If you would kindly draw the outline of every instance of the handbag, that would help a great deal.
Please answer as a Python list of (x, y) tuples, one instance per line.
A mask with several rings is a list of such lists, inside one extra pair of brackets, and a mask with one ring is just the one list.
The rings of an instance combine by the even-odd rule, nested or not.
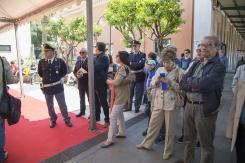
[(3, 71), (3, 94), (1, 98), (0, 105), (0, 115), (3, 119), (7, 119), (7, 121), (9, 125), (13, 125), (17, 123), (18, 123), (19, 119), (20, 119), (21, 111), (21, 100), (16, 98), (8, 93), (7, 89), (7, 85), (5, 75), (5, 71), (4, 64), (2, 58), (0, 58), (2, 63)]
[[(186, 102), (186, 93), (182, 90), (177, 90), (176, 93), (176, 99), (175, 97), (176, 101), (175, 103), (176, 107), (184, 107)], [(181, 79), (180, 75), (181, 76), (180, 72), (179, 71), (181, 70), (177, 69), (177, 75), (178, 79), (177, 79), (179, 83)]]

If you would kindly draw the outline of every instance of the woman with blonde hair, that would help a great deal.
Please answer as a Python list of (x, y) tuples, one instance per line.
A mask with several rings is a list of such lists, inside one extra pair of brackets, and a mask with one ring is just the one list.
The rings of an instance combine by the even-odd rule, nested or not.
[(167, 160), (173, 155), (174, 135), (176, 123), (176, 115), (177, 111), (176, 106), (177, 98), (177, 94), (179, 90), (179, 83), (182, 72), (175, 63), (176, 54), (173, 50), (169, 49), (165, 49), (161, 54), (162, 63), (163, 67), (159, 67), (155, 75), (152, 80), (152, 85), (155, 89), (156, 93), (154, 101), (154, 105), (152, 109), (152, 113), (147, 134), (145, 138), (142, 143), (136, 146), (139, 149), (143, 149), (150, 150), (156, 139), (164, 121), (166, 131), (165, 138), (165, 144), (163, 156), (163, 159)]

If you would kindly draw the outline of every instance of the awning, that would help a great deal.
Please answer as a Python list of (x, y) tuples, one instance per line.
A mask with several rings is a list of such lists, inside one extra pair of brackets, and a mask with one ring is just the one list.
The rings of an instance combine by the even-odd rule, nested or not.
[(245, 40), (245, 0), (219, 0), (220, 9), (224, 11), (227, 16), (236, 29), (241, 35)]
[(2, 29), (7, 29), (14, 22), (20, 24), (43, 17), (44, 15), (49, 16), (54, 14), (66, 8), (72, 7), (74, 5), (78, 5), (84, 0), (0, 0), (0, 31), (4, 30)]

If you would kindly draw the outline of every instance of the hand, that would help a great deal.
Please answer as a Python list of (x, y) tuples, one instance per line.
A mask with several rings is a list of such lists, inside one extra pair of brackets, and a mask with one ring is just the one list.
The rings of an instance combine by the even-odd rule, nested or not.
[(112, 80), (110, 79), (109, 79), (105, 82), (109, 85), (113, 84), (112, 83)]

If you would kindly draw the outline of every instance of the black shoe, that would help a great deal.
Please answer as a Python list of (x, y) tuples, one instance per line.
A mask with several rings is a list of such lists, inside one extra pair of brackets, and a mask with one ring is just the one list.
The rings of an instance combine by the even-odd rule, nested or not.
[(69, 121), (65, 121), (65, 123), (68, 127), (72, 127), (72, 123)]
[(196, 147), (200, 147), (200, 142), (198, 141), (196, 145)]
[(56, 121), (50, 121), (50, 128), (54, 128), (56, 125)]
[(85, 115), (85, 113), (80, 112), (80, 113), (76, 115), (76, 117), (80, 117)]
[(157, 143), (161, 142), (165, 140), (165, 136), (163, 135), (159, 135), (155, 142)]
[(8, 152), (6, 151), (5, 150), (4, 156), (4, 160), (7, 160), (8, 156)]
[(139, 110), (135, 110), (135, 113), (139, 113)]
[(184, 139), (183, 134), (182, 136), (178, 138), (176, 142), (180, 144), (184, 143), (183, 142), (183, 137)]
[(142, 131), (142, 136), (146, 136), (147, 134), (147, 128), (143, 133)]

